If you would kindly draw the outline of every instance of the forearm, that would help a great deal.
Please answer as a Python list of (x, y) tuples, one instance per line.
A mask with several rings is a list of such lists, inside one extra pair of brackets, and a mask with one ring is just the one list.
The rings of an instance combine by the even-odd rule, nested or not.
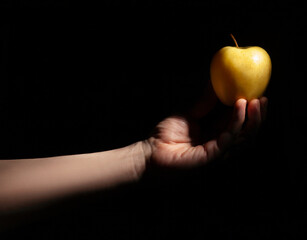
[(122, 183), (138, 180), (145, 168), (146, 162), (146, 156), (148, 157), (150, 151), (144, 142), (138, 142), (134, 144), (123, 148), (108, 151), (86, 154), (64, 156), (45, 158), (14, 160), (0, 160), (0, 211), (12, 210), (21, 208), (24, 206), (29, 206), (87, 191), (97, 190), (115, 186)]

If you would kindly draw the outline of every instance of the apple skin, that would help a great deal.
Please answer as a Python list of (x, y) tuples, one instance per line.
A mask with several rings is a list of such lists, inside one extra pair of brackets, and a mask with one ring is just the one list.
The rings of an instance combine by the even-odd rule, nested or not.
[(210, 69), (210, 75), (213, 88), (220, 101), (226, 105), (233, 106), (237, 99), (242, 98), (246, 99), (248, 101), (262, 96), (269, 82), (271, 76), (272, 66), (270, 56), (263, 48), (255, 46), (253, 47), (234, 47), (226, 46), (219, 50), (214, 56), (211, 62)]

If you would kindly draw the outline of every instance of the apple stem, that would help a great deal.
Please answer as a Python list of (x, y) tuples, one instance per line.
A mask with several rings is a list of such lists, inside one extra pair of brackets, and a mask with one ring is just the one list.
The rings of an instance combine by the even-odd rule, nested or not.
[(230, 35), (232, 38), (237, 48), (239, 48), (238, 44), (234, 36), (232, 35), (234, 34), (230, 34)]

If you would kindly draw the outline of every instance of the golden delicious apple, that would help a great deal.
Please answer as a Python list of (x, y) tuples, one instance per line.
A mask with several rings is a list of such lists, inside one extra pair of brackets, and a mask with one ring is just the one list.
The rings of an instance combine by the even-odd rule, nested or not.
[(231, 35), (236, 45), (235, 47), (226, 46), (219, 50), (214, 56), (211, 62), (210, 71), (211, 80), (214, 91), (223, 104), (231, 106), (240, 98), (243, 98), (249, 101), (255, 98), (260, 98), (265, 91), (270, 79), (272, 66), (270, 56), (263, 48), (255, 46), (249, 47), (239, 47), (233, 35)]

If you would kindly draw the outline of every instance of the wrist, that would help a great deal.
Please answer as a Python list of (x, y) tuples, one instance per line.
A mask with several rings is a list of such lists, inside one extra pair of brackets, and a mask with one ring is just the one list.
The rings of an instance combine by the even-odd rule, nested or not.
[(147, 165), (150, 160), (152, 153), (151, 145), (149, 141), (150, 140), (145, 140), (137, 142), (135, 144), (131, 145), (132, 149), (131, 153), (132, 153), (133, 168), (134, 170), (135, 180), (139, 180), (145, 171)]
[(142, 144), (143, 153), (146, 165), (147, 164), (150, 162), (152, 155), (152, 146), (150, 142), (150, 139), (145, 139), (147, 140), (144, 140), (141, 142)]

